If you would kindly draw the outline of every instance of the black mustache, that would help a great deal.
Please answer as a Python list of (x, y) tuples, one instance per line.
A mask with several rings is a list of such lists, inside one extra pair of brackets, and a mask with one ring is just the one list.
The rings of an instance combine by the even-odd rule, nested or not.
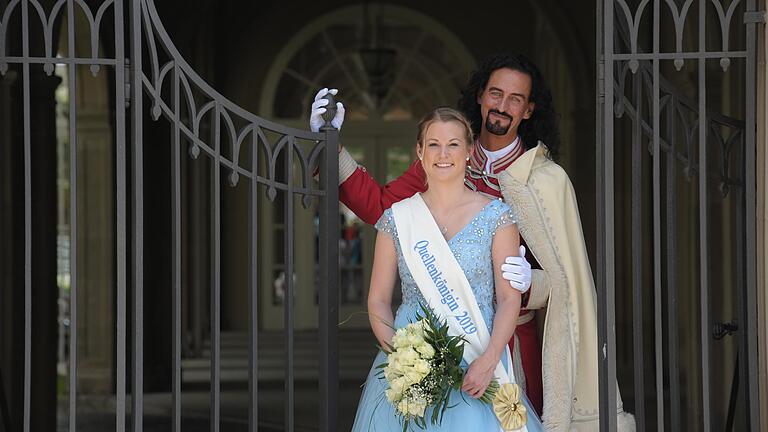
[(490, 110), (489, 111), (487, 117), (492, 113), (505, 117), (509, 119), (509, 121), (512, 121), (513, 119), (514, 118), (510, 115), (506, 113), (493, 109), (492, 109)]

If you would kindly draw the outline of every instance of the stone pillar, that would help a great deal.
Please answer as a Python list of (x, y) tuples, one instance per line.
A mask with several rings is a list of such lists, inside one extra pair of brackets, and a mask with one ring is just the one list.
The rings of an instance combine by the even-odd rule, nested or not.
[(112, 378), (114, 374), (114, 295), (115, 291), (114, 258), (115, 243), (114, 234), (115, 213), (114, 204), (114, 140), (112, 128), (109, 121), (109, 100), (107, 75), (103, 72), (94, 77), (86, 67), (79, 67), (76, 74), (77, 124), (69, 127), (76, 127), (77, 137), (77, 270), (78, 394), (106, 394), (112, 392)]
[[(110, 121), (110, 112), (115, 109), (110, 98), (113, 88), (107, 74), (112, 69), (103, 66), (95, 77), (86, 64), (75, 68), (75, 88), (68, 89), (70, 97), (75, 99), (75, 124), (69, 124), (68, 117), (65, 123), (76, 131), (76, 142), (68, 144), (76, 148), (76, 198), (77, 250), (73, 251), (77, 266), (77, 279), (71, 282), (77, 285), (77, 317), (76, 328), (70, 328), (72, 332), (77, 331), (77, 398), (90, 395), (113, 393), (115, 332), (114, 319), (116, 283), (115, 274), (115, 162), (114, 157), (115, 137)], [(77, 14), (74, 26), (77, 51), (68, 55), (87, 57), (90, 37), (89, 25), (83, 14)], [(69, 117), (70, 106), (62, 107), (65, 115)], [(67, 205), (62, 211), (69, 212), (71, 203), (66, 199)], [(62, 139), (69, 142), (68, 129)], [(69, 174), (60, 181), (69, 183)], [(61, 38), (67, 38), (66, 25)], [(110, 37), (100, 43), (110, 44)], [(69, 160), (68, 154), (62, 157)]]

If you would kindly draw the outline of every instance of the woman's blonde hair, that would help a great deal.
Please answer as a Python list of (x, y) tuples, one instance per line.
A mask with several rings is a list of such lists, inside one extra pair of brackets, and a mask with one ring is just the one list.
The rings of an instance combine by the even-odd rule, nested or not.
[(417, 147), (422, 147), (423, 145), (424, 135), (428, 127), (433, 123), (438, 121), (443, 122), (447, 122), (454, 121), (459, 123), (464, 130), (464, 138), (467, 145), (471, 147), (474, 143), (474, 138), (471, 125), (464, 115), (457, 110), (449, 107), (438, 107), (428, 113), (422, 118), (418, 124)]

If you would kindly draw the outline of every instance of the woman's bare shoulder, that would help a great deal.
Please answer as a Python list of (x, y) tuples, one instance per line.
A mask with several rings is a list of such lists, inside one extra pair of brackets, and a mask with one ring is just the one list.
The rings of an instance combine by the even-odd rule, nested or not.
[(487, 206), (491, 202), (495, 200), (495, 199), (483, 193), (475, 191), (469, 191), (473, 196), (473, 204), (481, 208)]

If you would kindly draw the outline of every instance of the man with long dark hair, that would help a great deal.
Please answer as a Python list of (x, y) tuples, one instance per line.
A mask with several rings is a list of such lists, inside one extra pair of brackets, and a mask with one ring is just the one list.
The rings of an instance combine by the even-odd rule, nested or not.
[[(559, 148), (559, 134), (551, 94), (538, 68), (522, 55), (498, 55), (486, 59), (472, 74), (459, 100), (459, 106), (471, 123), (476, 141), (467, 169), (465, 183), (468, 188), (505, 200), (517, 213), (522, 240), (521, 257), (509, 257), (502, 268), (512, 287), (526, 294), (525, 310), (521, 310), (514, 337), (510, 342), (514, 363), (524, 371), (515, 371), (536, 410), (543, 415), (546, 430), (596, 430), (598, 422), (596, 305), (594, 284), (586, 252), (574, 191), (566, 172), (555, 163)], [(342, 148), (339, 158), (340, 200), (364, 221), (373, 225), (391, 204), (425, 191), (425, 172), (416, 160), (403, 175), (384, 186), (380, 185)], [(323, 123), (322, 115), (328, 102), (324, 97), (328, 92), (336, 94), (335, 90), (322, 89), (311, 106), (310, 127), (317, 131)], [(538, 339), (533, 310), (547, 307), (543, 352)], [(634, 430), (634, 418), (624, 412), (619, 397), (619, 430)], [(338, 110), (332, 124), (339, 129), (343, 121), (344, 107), (337, 103)]]

